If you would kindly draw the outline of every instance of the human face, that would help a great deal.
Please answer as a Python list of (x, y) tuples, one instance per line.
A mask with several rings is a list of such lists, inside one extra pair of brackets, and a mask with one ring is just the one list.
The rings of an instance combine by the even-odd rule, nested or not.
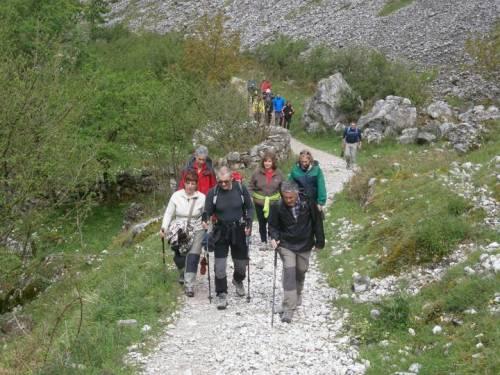
[(232, 186), (232, 179), (230, 175), (226, 175), (224, 176), (220, 176), (218, 180), (218, 183), (220, 187), (224, 190), (231, 190)]
[(197, 189), (197, 182), (187, 180), (189, 181), (186, 181), (184, 186), (185, 190), (188, 195), (191, 195), (195, 193)]
[(296, 192), (283, 192), (282, 195), (283, 200), (286, 206), (291, 207), (295, 206), (296, 203), (298, 198), (298, 193)]
[(309, 155), (301, 155), (299, 159), (299, 163), (301, 167), (301, 168), (306, 169), (311, 165), (311, 159)]
[(206, 156), (202, 156), (198, 155), (200, 156), (196, 156), (196, 162), (198, 167), (204, 166), (203, 165), (206, 161)]
[(263, 163), (264, 169), (268, 170), (272, 168), (273, 163), (272, 159), (268, 158), (263, 161)]

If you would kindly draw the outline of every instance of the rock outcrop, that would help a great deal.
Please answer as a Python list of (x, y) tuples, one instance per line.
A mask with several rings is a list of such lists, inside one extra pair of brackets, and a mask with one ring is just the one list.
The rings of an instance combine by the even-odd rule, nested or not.
[(352, 91), (350, 87), (339, 72), (329, 77), (319, 81), (316, 92), (313, 97), (308, 100), (305, 105), (303, 119), (304, 126), (308, 132), (315, 132), (326, 129), (333, 129), (340, 122), (345, 121), (345, 116), (338, 108), (341, 98), (344, 93)]

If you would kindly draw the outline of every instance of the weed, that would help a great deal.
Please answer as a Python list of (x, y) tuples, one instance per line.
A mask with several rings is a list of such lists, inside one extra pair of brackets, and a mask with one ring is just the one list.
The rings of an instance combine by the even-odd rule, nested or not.
[(391, 14), (395, 12), (400, 9), (410, 5), (415, 0), (387, 0), (386, 2), (380, 11), (379, 10), (378, 16), (383, 17)]

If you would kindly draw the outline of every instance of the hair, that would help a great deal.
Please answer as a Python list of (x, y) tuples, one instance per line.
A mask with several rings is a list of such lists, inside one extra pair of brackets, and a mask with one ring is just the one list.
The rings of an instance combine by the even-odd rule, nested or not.
[(309, 150), (305, 149), (301, 151), (300, 151), (299, 155), (299, 159), (300, 161), (300, 157), (305, 156), (303, 155), (309, 156), (309, 157), (311, 161), (311, 163), (314, 159), (311, 152)]
[(208, 155), (208, 148), (206, 146), (202, 145), (201, 145), (197, 147), (194, 153), (195, 157), (200, 156), (207, 157)]
[(281, 184), (281, 185), (280, 189), (282, 193), (289, 192), (299, 193), (299, 189), (298, 184), (293, 181), (283, 181)]
[(272, 168), (274, 171), (277, 167), (276, 162), (277, 164), (276, 156), (273, 152), (269, 151), (265, 151), (261, 159), (260, 165), (263, 169), (264, 167), (264, 161), (268, 159), (271, 159), (272, 163)]
[(186, 173), (184, 180), (186, 182), (190, 181), (198, 183), (198, 175), (195, 171), (191, 170)]
[(226, 166), (223, 166), (219, 168), (217, 172), (217, 177), (218, 179), (224, 176), (231, 176), (232, 172), (230, 168)]

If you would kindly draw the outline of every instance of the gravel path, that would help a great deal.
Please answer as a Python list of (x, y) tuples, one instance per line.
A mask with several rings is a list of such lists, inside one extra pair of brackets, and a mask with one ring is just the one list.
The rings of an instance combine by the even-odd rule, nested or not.
[[(298, 310), (291, 324), (281, 323), (277, 314), (274, 320), (274, 329), (270, 326), (271, 318), (273, 263), (273, 251), (259, 251), (258, 229), (254, 227), (251, 249), (251, 301), (236, 296), (234, 288), (229, 284), (229, 306), (225, 311), (219, 311), (208, 300), (207, 277), (199, 277), (195, 298), (185, 298), (182, 306), (153, 351), (146, 357), (136, 358), (144, 374), (360, 374), (365, 372), (365, 364), (359, 362), (357, 348), (350, 344), (350, 338), (340, 333), (348, 313), (331, 306), (331, 302), (338, 292), (328, 287), (323, 276), (319, 271), (315, 256), (312, 257), (310, 270), (307, 274), (302, 306)], [(344, 161), (327, 153), (309, 148), (325, 173), (329, 198), (342, 189), (343, 184), (349, 177)], [(278, 260), (277, 283), (277, 305), (281, 304), (281, 264)], [(292, 150), (297, 153), (306, 146), (292, 138)], [(232, 274), (231, 261), (228, 261), (228, 276)]]

